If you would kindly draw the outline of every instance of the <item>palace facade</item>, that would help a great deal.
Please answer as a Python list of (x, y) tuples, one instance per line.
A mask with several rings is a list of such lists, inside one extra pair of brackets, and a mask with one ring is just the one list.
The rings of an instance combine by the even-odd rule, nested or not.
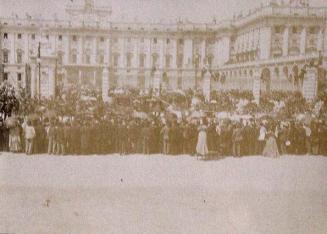
[(25, 87), (32, 96), (40, 95), (48, 97), (55, 94), (56, 90), (75, 84), (84, 87), (101, 90), (105, 98), (109, 89), (129, 86), (144, 89), (154, 88), (177, 89), (203, 89), (203, 68), (206, 67), (213, 74), (210, 85), (211, 89), (252, 89), (254, 77), (259, 74), (265, 82), (264, 89), (292, 90), (297, 88), (296, 79), (304, 65), (313, 59), (318, 59), (320, 54), (323, 58), (323, 66), (327, 68), (327, 7), (323, 8), (313, 7), (303, 0), (292, 0), (288, 3), (280, 3), (274, 1), (228, 20), (203, 24), (184, 22), (177, 22), (173, 24), (159, 24), (130, 22), (126, 23), (112, 22), (110, 18), (111, 11), (110, 7), (97, 7), (92, 0), (85, 0), (84, 6), (70, 5), (65, 9), (69, 20), (55, 20), (36, 19), (27, 15), (25, 18), (0, 18), (0, 44), (2, 68), (2, 81), (6, 80), (16, 86)]

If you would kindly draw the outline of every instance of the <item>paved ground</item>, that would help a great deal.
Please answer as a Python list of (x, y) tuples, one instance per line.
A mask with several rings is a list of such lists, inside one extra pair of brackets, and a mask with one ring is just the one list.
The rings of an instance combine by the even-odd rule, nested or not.
[(55, 157), (46, 155), (29, 157), (18, 155), (7, 155), (3, 153), (0, 158), (0, 233), (146, 233), (298, 233), (327, 233), (327, 157), (289, 156), (273, 159), (260, 157), (228, 158), (216, 161), (203, 162), (187, 156), (174, 157), (137, 155), (122, 157), (116, 155), (108, 156)]

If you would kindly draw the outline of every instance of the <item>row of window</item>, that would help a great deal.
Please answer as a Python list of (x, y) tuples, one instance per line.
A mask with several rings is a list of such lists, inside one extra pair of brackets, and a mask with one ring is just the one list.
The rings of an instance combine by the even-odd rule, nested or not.
[[(9, 74), (10, 73), (7, 72), (3, 73), (3, 79), (4, 81), (8, 80), (9, 76)], [(17, 81), (20, 82), (22, 81), (22, 73), (17, 73)]]
[[(181, 68), (183, 65), (184, 58), (183, 54), (179, 54), (177, 57), (176, 64), (178, 68)], [(139, 57), (139, 67), (143, 67), (145, 66), (146, 56), (145, 54), (140, 54)], [(166, 55), (165, 58), (165, 65), (166, 69), (171, 67), (172, 56), (170, 55)], [(115, 53), (112, 57), (113, 65), (115, 67), (117, 67), (119, 62), (120, 55)], [(127, 67), (131, 67), (132, 63), (132, 59), (133, 55), (130, 53), (126, 55), (126, 63)], [(153, 54), (152, 57), (152, 66), (156, 66), (158, 62), (159, 56), (158, 54)], [(78, 54), (74, 53), (71, 56), (71, 62), (74, 64), (78, 63), (77, 62), (77, 55)], [(91, 63), (91, 59), (90, 55), (86, 54), (84, 57), (84, 60), (86, 64), (90, 64)], [(208, 56), (207, 60), (210, 67), (212, 66), (213, 61), (214, 57), (212, 56)], [(97, 62), (101, 64), (104, 63), (104, 56), (100, 55), (98, 58)], [(194, 65), (199, 68), (200, 59), (198, 56), (196, 60), (195, 58)], [(58, 62), (62, 65), (63, 55), (61, 54), (57, 57), (59, 57)]]
[[(21, 63), (23, 62), (23, 52), (19, 50), (16, 54), (16, 62), (20, 64)], [(3, 52), (3, 63), (8, 63), (9, 61), (9, 53), (6, 49)], [(177, 66), (181, 68), (183, 61), (183, 54), (179, 54), (177, 57)], [(146, 55), (141, 53), (140, 58), (140, 67), (144, 67)], [(132, 58), (134, 56), (130, 53), (126, 55), (127, 61), (127, 66), (131, 65)], [(165, 58), (166, 66), (170, 67), (171, 55), (166, 55)], [(152, 57), (153, 64), (156, 64), (158, 60), (159, 56), (158, 54), (153, 54)], [(88, 53), (85, 56), (85, 63), (90, 64), (91, 62), (91, 57)], [(104, 62), (104, 55), (99, 55), (97, 61), (98, 63), (103, 64)], [(63, 53), (59, 53), (58, 58), (58, 63), (61, 64), (63, 63)], [(77, 63), (77, 57), (76, 53), (73, 53), (71, 58), (72, 62), (73, 63)], [(119, 54), (115, 54), (113, 57), (114, 61), (117, 61), (113, 63), (117, 65), (118, 65), (118, 62)], [(209, 56), (208, 61), (209, 59), (209, 64), (212, 64), (213, 56)], [(195, 65), (198, 66), (199, 64), (199, 56), (197, 60), (196, 58)]]
[[(16, 61), (19, 65), (20, 64), (23, 62), (23, 52), (19, 50), (18, 50), (16, 54)], [(3, 53), (3, 63), (8, 63), (9, 61), (9, 52), (6, 50), (4, 50)]]
[[(291, 26), (291, 31), (293, 34), (297, 34), (301, 31), (302, 27), (297, 26), (293, 26), (292, 28)], [(317, 27), (311, 26), (313, 27), (309, 27), (307, 31), (309, 34), (313, 34), (318, 33), (316, 32), (320, 29)], [(282, 26), (275, 26), (274, 28), (274, 32), (277, 34), (283, 33), (284, 27)]]
[[(78, 39), (76, 35), (73, 35), (72, 37), (72, 41), (77, 42)], [(184, 44), (184, 40), (183, 39), (179, 39), (178, 41), (180, 45)], [(8, 39), (8, 33), (4, 33), (3, 36), (4, 39)], [(36, 36), (36, 34), (31, 34), (31, 39), (34, 40), (35, 40)], [(18, 39), (22, 39), (22, 34), (20, 33), (18, 33), (17, 36)], [(62, 41), (63, 36), (62, 35), (58, 35), (58, 40), (61, 41)], [(157, 38), (153, 38), (153, 43), (156, 44), (157, 44), (158, 40)], [(170, 40), (171, 41), (168, 37), (166, 40), (166, 44), (170, 44)], [(104, 42), (104, 37), (101, 37), (99, 38), (100, 42)], [(118, 38), (115, 38), (113, 39), (114, 43), (118, 43)], [(143, 43), (145, 39), (144, 38), (140, 38), (141, 43)], [(48, 34), (44, 37), (48, 40), (49, 40), (49, 36)], [(130, 42), (131, 42), (131, 38), (127, 38), (127, 41)]]

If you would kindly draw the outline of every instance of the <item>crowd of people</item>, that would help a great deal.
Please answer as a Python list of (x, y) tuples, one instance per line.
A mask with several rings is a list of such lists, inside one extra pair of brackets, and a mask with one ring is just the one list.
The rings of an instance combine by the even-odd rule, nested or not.
[(192, 122), (174, 120), (163, 123), (158, 119), (148, 120), (111, 118), (100, 122), (92, 122), (70, 121), (63, 123), (57, 120), (52, 120), (44, 122), (37, 120), (32, 121), (27, 119), (22, 123), (18, 122), (8, 128), (2, 124), (0, 128), (0, 151), (23, 152), (30, 154), (80, 155), (99, 154), (109, 154), (118, 153), (122, 155), (139, 153), (146, 154), (164, 154), (175, 155), (184, 154), (191, 155), (208, 156), (212, 155), (225, 156), (233, 155), (238, 157), (248, 155), (262, 155), (274, 157), (286, 154), (294, 154), (303, 155), (307, 154), (318, 155), (327, 155), (327, 121), (313, 122), (309, 125), (301, 122), (283, 122), (271, 120), (265, 121), (258, 121), (252, 119), (235, 122), (224, 120), (218, 122), (212, 119), (203, 118)]
[[(13, 104), (0, 111), (0, 151), (31, 154), (76, 155), (103, 155), (117, 153), (121, 155), (136, 154), (196, 155), (207, 158), (218, 156), (233, 156), (238, 157), (250, 155), (262, 155), (272, 157), (288, 154), (295, 155), (327, 155), (327, 131), (326, 110), (324, 97), (319, 99), (320, 107), (314, 118), (312, 116), (317, 105), (309, 104), (300, 96), (283, 94), (278, 92), (269, 97), (264, 96), (261, 103), (266, 109), (266, 115), (258, 116), (254, 107), (265, 109), (251, 102), (251, 93), (247, 92), (233, 91), (212, 93), (212, 102), (206, 104), (202, 95), (191, 91), (183, 93), (164, 93), (159, 96), (148, 93), (142, 93), (136, 90), (131, 90), (118, 93), (111, 93), (111, 101), (105, 104), (101, 99), (101, 95), (95, 93), (92, 98), (81, 98), (81, 92), (75, 89), (56, 99), (50, 99), (34, 100), (21, 94), (16, 99), (14, 90), (6, 89), (6, 94), (3, 93), (2, 100), (9, 100), (3, 95), (10, 95)], [(235, 112), (242, 111), (244, 115), (235, 119), (227, 117), (221, 118), (214, 114), (222, 111)], [(281, 108), (283, 113), (278, 118), (270, 113), (278, 111), (274, 106), (275, 101), (284, 103)], [(305, 111), (311, 118), (297, 119), (293, 115)], [(202, 113), (199, 115), (191, 115), (192, 112)], [(244, 105), (239, 105), (243, 99)]]

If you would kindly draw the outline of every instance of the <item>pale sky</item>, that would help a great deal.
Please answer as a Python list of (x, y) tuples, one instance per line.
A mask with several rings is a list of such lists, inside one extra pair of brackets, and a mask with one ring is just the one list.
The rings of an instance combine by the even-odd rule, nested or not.
[[(143, 22), (159, 22), (161, 18), (165, 22), (174, 21), (179, 18), (183, 19), (187, 19), (194, 22), (211, 22), (214, 16), (215, 16), (218, 21), (230, 18), (235, 14), (239, 14), (242, 11), (247, 13), (249, 9), (257, 7), (261, 4), (267, 4), (268, 0), (95, 0), (96, 5), (110, 5), (112, 8), (112, 21), (123, 21), (130, 22), (135, 20)], [(71, 3), (71, 0), (0, 0), (0, 17), (8, 17), (17, 14), (24, 18), (26, 13), (33, 16), (41, 14), (45, 18), (53, 18), (53, 14), (57, 14), (58, 18), (64, 18), (65, 14), (64, 10), (66, 4)], [(312, 6), (327, 6), (327, 0), (310, 0)], [(73, 0), (74, 3), (83, 4), (85, 0)]]

